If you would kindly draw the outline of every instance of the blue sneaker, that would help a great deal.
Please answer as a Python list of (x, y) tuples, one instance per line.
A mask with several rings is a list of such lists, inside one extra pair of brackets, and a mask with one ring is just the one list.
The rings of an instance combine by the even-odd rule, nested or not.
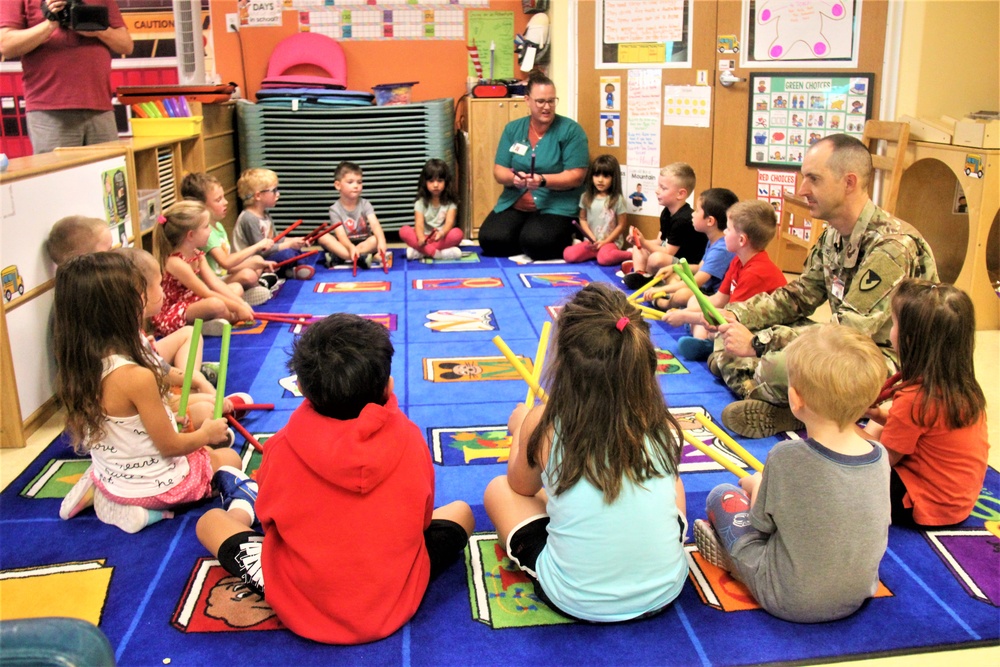
[(706, 361), (712, 353), (714, 349), (714, 341), (709, 339), (700, 339), (690, 336), (682, 336), (678, 341), (678, 352), (679, 356), (686, 360), (693, 361)]
[(212, 479), (212, 489), (220, 494), (223, 507), (226, 511), (235, 508), (242, 510), (250, 516), (252, 525), (256, 523), (255, 507), (258, 491), (258, 484), (240, 470), (230, 466), (222, 466), (215, 473)]

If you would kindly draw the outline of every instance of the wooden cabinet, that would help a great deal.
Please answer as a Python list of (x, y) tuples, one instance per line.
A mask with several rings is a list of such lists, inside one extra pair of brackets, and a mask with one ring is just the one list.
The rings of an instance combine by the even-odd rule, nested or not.
[(493, 169), (498, 144), (503, 130), (507, 123), (528, 114), (527, 105), (523, 98), (481, 99), (467, 98), (464, 129), (467, 133), (467, 144), (463, 167), (464, 180), (462, 188), (464, 196), (463, 218), (466, 237), (474, 239), (478, 237), (478, 229), (499, 198), (502, 188), (493, 178)]

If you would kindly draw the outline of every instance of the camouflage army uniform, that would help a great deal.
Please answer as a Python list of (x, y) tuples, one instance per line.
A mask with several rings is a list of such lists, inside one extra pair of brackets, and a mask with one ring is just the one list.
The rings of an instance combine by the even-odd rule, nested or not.
[(829, 300), (833, 321), (849, 326), (871, 337), (883, 353), (889, 371), (894, 373), (898, 360), (889, 340), (891, 327), (890, 298), (899, 282), (907, 277), (937, 281), (938, 275), (932, 251), (919, 232), (910, 225), (893, 217), (870, 202), (865, 205), (850, 237), (846, 239), (831, 227), (827, 228), (809, 254), (800, 278), (768, 294), (761, 294), (740, 303), (728, 306), (740, 323), (756, 333), (765, 350), (761, 358), (736, 357), (724, 352), (716, 352), (711, 362), (731, 390), (741, 398), (755, 398), (779, 405), (787, 405), (787, 377), (783, 350), (802, 329), (815, 323), (807, 319), (823, 302)]

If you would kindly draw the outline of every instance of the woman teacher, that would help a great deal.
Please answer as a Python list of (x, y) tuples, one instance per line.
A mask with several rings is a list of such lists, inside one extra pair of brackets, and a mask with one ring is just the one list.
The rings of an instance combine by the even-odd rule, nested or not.
[(577, 216), (589, 159), (587, 138), (581, 126), (573, 120), (555, 113), (557, 101), (553, 81), (535, 71), (529, 75), (526, 99), (530, 115), (510, 122), (505, 127), (497, 149), (493, 176), (504, 188), (495, 207), (480, 226), (478, 239), (484, 255), (506, 257), (523, 253), (535, 260), (561, 259), (564, 249), (571, 244), (575, 230), (572, 222)]

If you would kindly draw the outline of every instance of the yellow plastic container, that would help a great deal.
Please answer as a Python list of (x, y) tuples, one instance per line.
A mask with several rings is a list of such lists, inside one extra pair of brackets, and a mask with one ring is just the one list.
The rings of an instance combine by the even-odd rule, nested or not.
[(189, 117), (143, 119), (132, 117), (131, 122), (133, 137), (180, 136), (199, 134), (203, 118), (202, 116), (193, 116)]

